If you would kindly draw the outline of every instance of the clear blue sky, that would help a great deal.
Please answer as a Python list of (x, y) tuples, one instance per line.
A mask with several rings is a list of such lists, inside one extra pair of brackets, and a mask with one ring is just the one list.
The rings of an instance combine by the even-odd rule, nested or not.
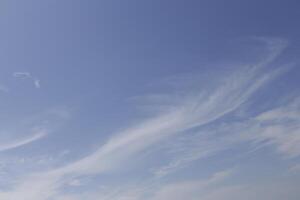
[(295, 0), (227, 0), (156, 0), (150, 1), (50, 0), (7, 0), (0, 3), (0, 200), (168, 200), (240, 200), (268, 200), (299, 200), (300, 170), (300, 71), (299, 66), (300, 40), (299, 36), (300, 2)]

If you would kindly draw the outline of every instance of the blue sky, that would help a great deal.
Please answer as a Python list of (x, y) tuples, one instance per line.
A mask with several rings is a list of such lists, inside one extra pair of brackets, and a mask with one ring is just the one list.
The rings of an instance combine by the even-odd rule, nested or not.
[(21, 1), (0, 1), (0, 73), (0, 200), (167, 200), (200, 200), (279, 200), (283, 199), (296, 200), (300, 199), (300, 120), (299, 61), (300, 29), (298, 25), (300, 2), (290, 0), (282, 1), (276, 0), (252, 1), (230, 0), (226, 1), (206, 0), (101, 1), (89, 0), (39, 1), (35, 0)]

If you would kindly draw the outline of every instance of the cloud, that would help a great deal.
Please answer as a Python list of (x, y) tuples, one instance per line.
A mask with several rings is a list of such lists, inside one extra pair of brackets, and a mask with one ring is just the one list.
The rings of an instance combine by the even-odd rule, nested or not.
[(248, 200), (254, 200), (252, 199), (261, 200), (270, 200), (268, 199), (276, 200), (280, 200), (284, 199), (295, 200), (299, 199), (300, 194), (297, 185), (299, 185), (299, 182), (295, 182), (291, 181), (288, 182), (284, 181), (279, 181), (274, 183), (266, 182), (268, 183), (260, 183), (244, 185), (222, 186), (211, 191), (201, 196), (201, 199), (206, 200), (241, 200), (239, 199)]
[(9, 142), (5, 144), (0, 144), (0, 152), (3, 151), (5, 151), (13, 149), (24, 146), (25, 145), (29, 144), (46, 136), (47, 134), (46, 132), (42, 131), (40, 131), (26, 138), (21, 139)]
[[(16, 119), (15, 122), (17, 125), (15, 129), (10, 130), (6, 131), (13, 137), (16, 137), (16, 135), (22, 135), (21, 138), (13, 139), (8, 142), (5, 142), (4, 138), (0, 136), (0, 151), (4, 151), (17, 148), (34, 142), (47, 136), (49, 132), (55, 129), (61, 124), (70, 118), (71, 114), (69, 113), (69, 109), (62, 107), (55, 107), (46, 110), (43, 112), (33, 115), (28, 116), (19, 123)], [(29, 129), (30, 134), (24, 136), (22, 132), (26, 133)]]
[(198, 131), (193, 134), (181, 136), (176, 139), (174, 139), (164, 145), (164, 149), (168, 155), (171, 159), (167, 160), (167, 164), (165, 164), (153, 170), (152, 171), (156, 178), (161, 178), (165, 176), (169, 175), (188, 166), (192, 163), (200, 159), (215, 155), (216, 154), (233, 146), (242, 140), (235, 136), (237, 135), (220, 134), (216, 134), (217, 130), (213, 129), (214, 130), (206, 130)]
[(259, 149), (268, 147), (274, 149), (283, 156), (291, 158), (300, 156), (300, 99), (297, 98), (285, 103), (285, 105), (266, 111), (248, 119), (236, 122), (236, 121), (219, 124), (214, 125), (216, 126), (200, 130), (195, 133), (188, 136), (178, 137), (178, 139), (166, 144), (164, 148), (166, 149), (173, 158), (166, 164), (154, 170), (153, 172), (157, 177), (161, 177), (167, 175), (185, 167), (189, 164), (201, 158), (214, 155), (226, 149), (232, 148), (241, 143), (251, 143), (249, 153), (253, 153)]
[(28, 78), (32, 78), (31, 74), (28, 72), (14, 72), (13, 75), (15, 78), (21, 78), (25, 79)]
[(26, 72), (14, 72), (13, 75), (13, 77), (20, 79), (30, 79), (32, 80), (35, 87), (35, 88), (39, 89), (41, 87), (40, 82), (41, 81), (30, 74), (32, 73)]
[[(232, 172), (231, 170), (227, 170), (225, 171), (221, 171), (214, 174), (209, 178), (205, 180), (189, 181), (175, 183), (169, 184), (160, 189), (151, 200), (166, 200), (164, 199), (180, 200), (184, 199), (195, 200), (199, 199), (209, 188), (221, 182), (229, 176)], [(205, 188), (205, 192), (203, 191)]]
[[(66, 200), (70, 199), (75, 200), (79, 200), (83, 199), (90, 200), (98, 199), (105, 200), (143, 200), (141, 199), (150, 200), (163, 200), (168, 199), (181, 200), (185, 198), (188, 199), (192, 199), (193, 196), (198, 199), (200, 194), (207, 190), (215, 187), (222, 183), (231, 176), (234, 171), (231, 169), (227, 170), (219, 171), (214, 173), (208, 177), (200, 180), (196, 180), (176, 181), (162, 185), (160, 183), (159, 185), (145, 184), (144, 183), (130, 186), (126, 185), (121, 188), (99, 188), (95, 191), (86, 193), (84, 192), (76, 195), (72, 194), (68, 194), (62, 195), (57, 198), (59, 200)], [(151, 197), (148, 195), (152, 193)]]
[(212, 127), (202, 129), (193, 134), (186, 136), (178, 137), (178, 140), (173, 140), (166, 144), (164, 148), (169, 151), (169, 155), (173, 157), (166, 165), (164, 165), (153, 171), (157, 177), (161, 177), (167, 175), (185, 167), (191, 163), (201, 158), (215, 155), (220, 152), (234, 147), (241, 143), (250, 143), (249, 148), (250, 148), (249, 153), (253, 153), (259, 149), (268, 147), (274, 149), (283, 156), (291, 158), (300, 156), (300, 125), (300, 103), (299, 98), (297, 98), (285, 103), (285, 105), (266, 111), (248, 119), (236, 122), (234, 121), (218, 124), (216, 124)]
[(36, 79), (34, 80), (34, 84), (36, 88), (40, 88), (41, 87), (40, 82), (40, 80)]
[[(80, 176), (99, 174), (110, 171), (115, 170), (126, 161), (133, 158), (153, 146), (176, 136), (194, 128), (210, 124), (230, 113), (234, 111), (242, 105), (258, 90), (282, 73), (282, 70), (275, 70), (264, 72), (265, 68), (278, 56), (285, 46), (279, 40), (276, 42), (268, 42), (269, 55), (263, 60), (254, 66), (240, 68), (226, 77), (222, 76), (213, 78), (220, 80), (221, 84), (216, 87), (212, 87), (207, 90), (204, 89), (193, 91), (191, 95), (183, 96), (181, 100), (172, 108), (153, 117), (145, 120), (134, 126), (117, 133), (113, 136), (93, 153), (79, 160), (62, 167), (42, 172), (30, 174), (26, 177), (20, 180), (12, 189), (5, 192), (0, 192), (0, 199), (15, 200), (15, 199), (34, 200), (62, 199), (61, 189), (72, 180)], [(195, 182), (190, 185), (192, 189), (192, 194), (199, 187), (206, 184), (200, 182)], [(166, 189), (157, 195), (156, 199), (160, 198), (173, 189)], [(208, 182), (211, 183), (216, 181), (223, 174), (219, 174), (212, 177)], [(180, 161), (179, 164), (175, 164), (172, 170), (178, 168), (187, 161)], [(190, 160), (198, 159), (200, 155), (195, 156), (193, 154)], [(182, 192), (186, 195), (186, 190)], [(26, 76), (26, 73), (21, 76)]]
[(74, 173), (85, 174), (96, 173), (107, 170), (115, 166), (124, 159), (144, 150), (151, 145), (192, 128), (210, 123), (233, 111), (246, 101), (254, 92), (278, 75), (278, 71), (271, 73), (260, 75), (252, 68), (238, 70), (238, 71), (225, 79), (221, 86), (212, 91), (207, 91), (205, 95), (197, 93), (185, 99), (173, 109), (167, 112), (153, 118), (145, 121), (136, 126), (117, 134), (113, 137), (97, 151), (89, 156), (57, 171), (65, 173)]
[(293, 101), (294, 102), (287, 104), (289, 105), (279, 107), (263, 113), (259, 115), (255, 118), (259, 125), (259, 130), (255, 138), (258, 142), (262, 142), (267, 145), (275, 145), (277, 149), (280, 153), (284, 154), (290, 157), (300, 156), (300, 102), (298, 98)]

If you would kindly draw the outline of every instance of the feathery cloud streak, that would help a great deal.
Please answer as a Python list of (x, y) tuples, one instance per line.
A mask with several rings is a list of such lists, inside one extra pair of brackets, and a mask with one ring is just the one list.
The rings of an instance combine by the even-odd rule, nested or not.
[(0, 152), (3, 151), (5, 151), (13, 149), (29, 144), (46, 136), (47, 134), (46, 132), (42, 131), (40, 132), (38, 132), (26, 138), (13, 141), (10, 142), (5, 144), (0, 144)]
[(254, 66), (239, 69), (228, 77), (222, 79), (222, 85), (210, 91), (195, 91), (194, 95), (186, 97), (179, 104), (169, 111), (147, 120), (114, 136), (95, 152), (88, 156), (75, 162), (60, 168), (44, 172), (33, 174), (22, 180), (10, 191), (0, 193), (0, 197), (10, 200), (14, 199), (35, 200), (47, 200), (53, 198), (59, 198), (61, 188), (66, 184), (69, 179), (68, 177), (73, 177), (96, 174), (115, 169), (118, 164), (127, 159), (131, 158), (147, 149), (151, 146), (174, 136), (192, 128), (202, 126), (212, 122), (235, 110), (244, 103), (259, 89), (282, 72), (281, 70), (277, 70), (265, 73), (265, 69), (281, 52), (285, 48), (285, 43), (280, 40), (266, 40), (270, 51), (268, 56), (263, 60)]

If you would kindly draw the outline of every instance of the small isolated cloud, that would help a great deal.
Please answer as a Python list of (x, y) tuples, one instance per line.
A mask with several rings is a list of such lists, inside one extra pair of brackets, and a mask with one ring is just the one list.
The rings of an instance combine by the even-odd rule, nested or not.
[(31, 75), (31, 73), (29, 72), (14, 72), (13, 75), (14, 78), (23, 79), (30, 79), (32, 80), (35, 87), (36, 88), (38, 89), (41, 88), (40, 80)]
[(36, 88), (40, 88), (41, 87), (40, 84), (40, 80), (36, 79), (34, 80), (34, 84)]
[(26, 79), (27, 78), (32, 78), (31, 74), (28, 72), (14, 72), (13, 75), (15, 78), (22, 78)]

